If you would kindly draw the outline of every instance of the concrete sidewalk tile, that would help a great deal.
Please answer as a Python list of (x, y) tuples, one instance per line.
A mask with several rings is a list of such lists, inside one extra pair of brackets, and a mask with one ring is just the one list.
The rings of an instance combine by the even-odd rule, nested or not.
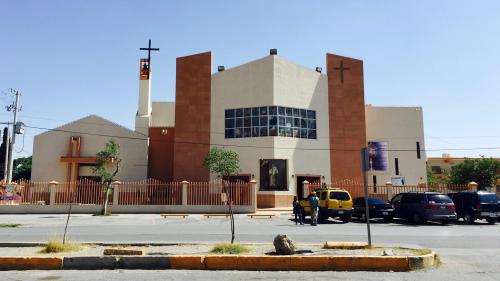
[(193, 256), (185, 255), (183, 256), (171, 256), (167, 257), (170, 263), (170, 268), (173, 269), (187, 269), (196, 270), (205, 269), (205, 256)]
[(63, 264), (63, 269), (66, 270), (70, 269), (85, 270), (110, 269), (114, 269), (118, 268), (118, 257), (104, 256), (105, 257), (99, 256), (81, 256), (79, 257), (64, 257)]
[(291, 256), (291, 260), (290, 268), (291, 270), (310, 271), (322, 271), (329, 270), (330, 267), (329, 262), (329, 256)]
[(237, 262), (238, 256), (236, 255), (208, 255), (205, 257), (205, 261), (206, 269), (209, 270), (236, 270), (237, 268)]
[(170, 269), (170, 262), (168, 257), (164, 256), (119, 256), (118, 259), (118, 268), (121, 269)]
[(58, 270), (62, 268), (63, 262), (63, 257), (0, 257), (0, 270)]

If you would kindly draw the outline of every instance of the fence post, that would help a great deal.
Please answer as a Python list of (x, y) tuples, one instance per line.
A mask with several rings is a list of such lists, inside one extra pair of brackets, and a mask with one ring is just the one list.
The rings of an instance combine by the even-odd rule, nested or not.
[(250, 183), (251, 193), (251, 204), (253, 208), (253, 211), (251, 212), (256, 212), (257, 206), (257, 199), (256, 182), (253, 178), (249, 183)]
[(467, 184), (468, 189), (473, 191), (477, 191), (478, 184), (476, 182), (472, 181)]
[(188, 186), (189, 182), (184, 180), (184, 181), (181, 182), (182, 186), (182, 204), (183, 206), (187, 206), (188, 202), (188, 198), (187, 194), (188, 190)]
[(55, 205), (56, 200), (56, 188), (58, 184), (58, 182), (56, 181), (52, 181), (48, 183), (49, 189), (49, 195), (50, 193), (49, 200), (49, 205)]
[(310, 183), (306, 180), (304, 180), (303, 183), (303, 198), (307, 198), (309, 194), (309, 189)]
[(393, 190), (392, 186), (393, 186), (392, 182), (386, 182), (385, 186), (386, 186), (387, 199), (390, 200), (392, 198), (393, 194)]
[(112, 183), (113, 187), (113, 202), (112, 200), (113, 205), (118, 205), (119, 203), (119, 188), (121, 184), (121, 182), (119, 181), (115, 181)]

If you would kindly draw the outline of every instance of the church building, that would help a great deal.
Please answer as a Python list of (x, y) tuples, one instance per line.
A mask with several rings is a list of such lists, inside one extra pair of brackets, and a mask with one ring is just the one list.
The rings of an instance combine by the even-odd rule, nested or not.
[[(109, 125), (109, 131), (100, 126), (101, 131), (108, 135), (119, 133), (130, 137), (115, 139), (124, 146), (123, 164), (132, 168), (122, 170), (118, 176), (122, 180), (139, 180), (151, 178), (163, 181), (208, 181), (214, 178), (202, 164), (203, 160), (213, 146), (237, 152), (240, 158), (241, 172), (229, 180), (256, 181), (258, 207), (289, 206), (294, 196), (302, 197), (302, 181), (335, 183), (346, 180), (362, 183), (360, 148), (368, 146), (370, 158), (369, 185), (382, 185), (388, 182), (415, 185), (426, 181), (426, 160), (422, 109), (418, 107), (380, 107), (365, 104), (363, 60), (326, 53), (326, 69), (305, 67), (277, 55), (277, 49), (272, 49), (268, 56), (231, 68), (218, 65), (216, 73), (212, 73), (212, 53), (208, 52), (176, 58), (175, 102), (152, 102), (150, 89), (152, 76), (150, 59), (141, 59), (139, 63), (139, 97), (134, 132), (96, 116), (87, 117)], [(32, 180), (70, 180), (68, 166), (73, 164), (71, 180), (85, 174), (85, 165), (92, 165), (92, 159), (83, 160), (95, 155), (96, 151), (75, 150), (71, 143), (73, 137), (80, 138), (80, 144), (103, 142), (109, 138), (103, 137), (98, 141), (85, 134), (91, 127), (79, 131), (69, 124), (65, 131), (83, 132), (80, 134), (51, 131), (35, 137)], [(61, 138), (57, 147), (47, 152), (47, 147), (53, 145), (52, 138)], [(72, 123), (81, 126), (90, 122), (85, 118)], [(49, 162), (57, 165), (48, 171), (44, 168)]]

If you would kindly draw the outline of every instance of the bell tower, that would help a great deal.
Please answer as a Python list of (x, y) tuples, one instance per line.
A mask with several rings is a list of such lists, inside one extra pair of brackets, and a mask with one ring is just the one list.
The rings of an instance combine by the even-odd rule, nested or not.
[(151, 119), (151, 113), (152, 109), (151, 100), (151, 51), (159, 51), (160, 49), (151, 47), (151, 40), (149, 40), (149, 44), (147, 48), (140, 48), (140, 50), (144, 50), (148, 51), (148, 59), (144, 58), (140, 59), (140, 75), (138, 109), (136, 116), (135, 125), (135, 131), (148, 136)]
[(136, 131), (145, 135), (148, 135), (149, 128), (151, 116), (151, 82), (150, 78), (151, 74), (150, 63), (145, 57), (140, 60), (140, 71), (138, 108), (136, 116), (135, 127), (135, 131)]

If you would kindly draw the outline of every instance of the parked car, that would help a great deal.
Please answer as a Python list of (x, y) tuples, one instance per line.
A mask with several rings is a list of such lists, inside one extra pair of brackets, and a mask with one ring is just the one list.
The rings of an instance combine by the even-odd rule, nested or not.
[[(380, 198), (368, 197), (369, 215), (370, 219), (375, 218), (381, 218), (388, 222), (392, 220), (394, 213), (394, 206), (391, 204)], [(366, 221), (365, 201), (365, 197), (358, 197), (353, 200), (353, 216), (361, 219)]]
[(400, 193), (393, 197), (390, 202), (394, 205), (394, 218), (401, 218), (416, 224), (420, 224), (429, 221), (438, 221), (444, 224), (448, 224), (450, 221), (458, 219), (455, 210), (455, 205), (450, 197), (445, 194), (433, 192), (410, 192), (406, 193)]
[[(345, 223), (349, 222), (351, 218), (353, 210), (353, 204), (352, 199), (348, 191), (341, 189), (329, 188), (315, 190), (315, 192), (320, 200), (318, 219), (319, 222), (324, 221), (331, 217), (332, 218), (338, 218)], [(300, 202), (300, 203), (304, 210), (304, 215), (310, 216), (311, 211), (310, 207), (309, 198), (306, 198)]]
[(460, 192), (448, 194), (452, 199), (455, 204), (458, 218), (462, 218), (466, 223), (473, 224), (476, 219), (484, 219), (491, 224), (495, 224), (500, 214), (500, 209), (499, 198), (495, 193), (483, 191), (472, 192)]

